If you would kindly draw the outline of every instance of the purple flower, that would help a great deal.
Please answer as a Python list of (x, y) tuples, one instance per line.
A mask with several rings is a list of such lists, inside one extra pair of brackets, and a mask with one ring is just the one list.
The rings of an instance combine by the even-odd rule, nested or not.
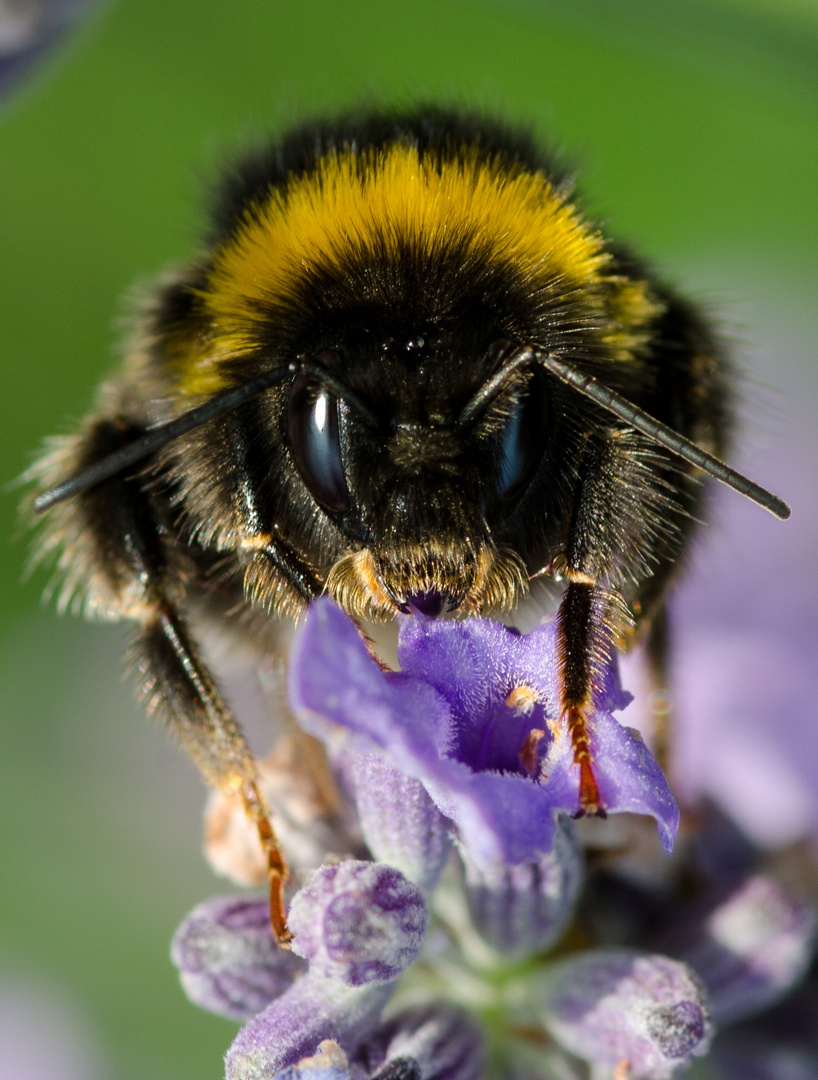
[[(435, 621), (416, 614), (401, 620), (398, 649), (401, 672), (384, 672), (370, 654), (354, 623), (330, 599), (320, 599), (311, 607), (293, 643), (288, 676), (289, 699), (303, 725), (313, 733), (352, 752), (383, 755), (402, 773), (420, 780), (441, 812), (455, 823), (461, 840), (476, 863), (512, 865), (533, 860), (552, 849), (559, 815), (579, 813), (579, 767), (574, 764), (570, 736), (560, 720), (555, 625), (550, 622), (525, 635), (488, 620)], [(660, 768), (639, 737), (613, 719), (610, 711), (626, 707), (631, 697), (621, 690), (613, 661), (606, 669), (589, 722), (594, 770), (606, 812), (632, 812), (654, 816), (666, 851), (671, 849), (678, 825), (678, 810)]]

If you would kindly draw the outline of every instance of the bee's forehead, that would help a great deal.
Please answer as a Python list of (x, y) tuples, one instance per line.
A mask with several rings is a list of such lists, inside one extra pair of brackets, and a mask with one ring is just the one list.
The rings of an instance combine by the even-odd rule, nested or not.
[(337, 339), (344, 379), (354, 390), (376, 401), (397, 421), (442, 421), (450, 411), (462, 404), (487, 377), (490, 366), (484, 334), (474, 334), (473, 329), (450, 327), (445, 330), (427, 325), (416, 328), (401, 328), (392, 333), (369, 334), (364, 337), (355, 334)]

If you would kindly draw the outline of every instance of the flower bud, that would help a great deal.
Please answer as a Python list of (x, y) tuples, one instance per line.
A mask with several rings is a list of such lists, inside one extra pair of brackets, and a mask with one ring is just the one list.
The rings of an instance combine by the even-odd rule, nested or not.
[(791, 895), (772, 879), (756, 876), (745, 881), (717, 905), (712, 905), (676, 931), (671, 939), (673, 952), (694, 968), (708, 988), (712, 1019), (720, 1025), (743, 1019), (775, 1003), (805, 975), (815, 950), (816, 914), (809, 906)]
[(291, 985), (289, 990), (246, 1024), (240, 1031), (226, 1055), (226, 1080), (269, 1080), (283, 1070), (314, 1057), (324, 1040), (333, 1040), (347, 1056), (352, 1056), (361, 1044), (373, 1034), (381, 1013), (393, 990), (393, 984), (371, 984), (361, 987), (349, 987), (334, 979), (321, 978), (309, 971)]
[(568, 1051), (593, 1064), (613, 1068), (627, 1060), (632, 1075), (643, 1080), (665, 1080), (709, 1048), (711, 1026), (708, 1019), (704, 990), (696, 976), (683, 964), (665, 957), (621, 949), (587, 952), (562, 963), (548, 988), (542, 1018), (549, 1031)]
[(379, 1029), (362, 1056), (377, 1063), (377, 1077), (381, 1080), (402, 1080), (395, 1073), (400, 1072), (406, 1080), (410, 1080), (413, 1065), (418, 1080), (480, 1080), (484, 1073), (484, 1041), (480, 1028), (467, 1012), (457, 1006), (437, 1002), (432, 1004), (404, 1009), (395, 1015)]
[(253, 1016), (286, 991), (306, 968), (304, 961), (291, 953), (277, 949), (271, 933), (268, 899), (249, 896), (215, 897), (196, 907), (183, 922), (174, 936), (171, 947), (171, 959), (179, 971), (182, 985), (190, 1000), (202, 1008), (231, 1019), (243, 1020)]
[(338, 980), (349, 986), (388, 982), (396, 977), (418, 957), (426, 933), (427, 913), (422, 891), (394, 868), (380, 863), (348, 861), (332, 866), (322, 867), (312, 875), (307, 884), (294, 898), (289, 911), (288, 924), (293, 934), (292, 950), (309, 961), (312, 974)]
[(572, 914), (583, 880), (583, 858), (576, 828), (570, 820), (563, 819), (551, 851), (534, 860), (511, 866), (485, 867), (471, 859), (467, 849), (461, 849), (469, 910), (476, 929), (487, 942), (510, 959), (524, 958), (549, 947), (561, 934)]

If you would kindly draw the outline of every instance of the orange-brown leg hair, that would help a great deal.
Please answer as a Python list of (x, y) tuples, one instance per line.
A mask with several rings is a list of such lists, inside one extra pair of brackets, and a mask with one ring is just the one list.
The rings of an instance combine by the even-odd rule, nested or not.
[(642, 461), (631, 442), (619, 432), (610, 431), (586, 444), (575, 492), (572, 520), (564, 555), (567, 586), (558, 614), (558, 642), (561, 670), (562, 713), (571, 735), (575, 762), (580, 768), (580, 813), (604, 816), (594, 767), (588, 722), (596, 691), (615, 644), (620, 642), (631, 622), (627, 607), (614, 586), (629, 551), (638, 552), (645, 542), (641, 533), (649, 519), (649, 506), (622, 500), (622, 491), (649, 492), (650, 488), (639, 471)]
[(258, 788), (256, 764), (242, 733), (200, 658), (179, 616), (163, 605), (144, 625), (134, 647), (134, 660), (142, 678), (142, 690), (149, 702), (149, 707), (166, 718), (173, 732), (194, 760), (210, 785), (239, 795), (248, 816), (257, 830), (268, 865), (271, 924), (278, 943), (285, 947), (289, 942), (283, 892), (288, 870), (270, 820), (269, 810)]
[(593, 767), (588, 719), (593, 703), (595, 672), (608, 656), (610, 633), (601, 610), (608, 605), (600, 604), (604, 596), (595, 584), (587, 580), (572, 580), (569, 572), (569, 583), (559, 610), (558, 623), (558, 637), (561, 674), (562, 713), (571, 737), (575, 763), (580, 767), (580, 809), (583, 814), (605, 816)]
[[(288, 871), (269, 819), (269, 811), (258, 789), (256, 764), (241, 731), (200, 656), (180, 613), (191, 561), (183, 546), (172, 539), (176, 532), (169, 503), (156, 486), (144, 485), (141, 477), (126, 471), (88, 490), (60, 508), (52, 521), (74, 553), (87, 559), (89, 602), (139, 626), (130, 654), (131, 666), (139, 673), (140, 687), (151, 711), (162, 717), (212, 786), (239, 794), (261, 840), (269, 865), (271, 923), (280, 945), (289, 942), (282, 891)], [(140, 428), (124, 418), (100, 418), (67, 447), (54, 467), (66, 475), (89, 464), (141, 434)]]

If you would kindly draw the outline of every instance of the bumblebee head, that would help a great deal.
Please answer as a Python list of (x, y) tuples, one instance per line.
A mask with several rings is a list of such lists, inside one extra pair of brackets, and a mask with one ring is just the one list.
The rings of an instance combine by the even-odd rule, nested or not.
[(281, 439), (301, 486), (289, 484), (306, 532), (310, 510), (325, 515), (345, 541), (334, 549), (326, 586), (349, 610), (389, 615), (415, 604), (431, 612), (456, 608), (471, 611), (513, 606), (526, 586), (526, 538), (539, 537), (542, 517), (564, 518), (580, 422), (571, 424), (579, 405), (552, 410), (547, 376), (530, 363), (484, 399), (478, 397), (500, 368), (511, 342), (582, 354), (589, 362), (631, 357), (657, 307), (642, 284), (618, 278), (601, 238), (544, 175), (474, 146), (453, 146), (426, 153), (398, 140), (376, 149), (330, 149), (311, 169), (253, 197), (223, 237), (206, 272), (197, 303), (206, 347), (185, 351), (181, 388), (202, 397), (223, 391), (225, 376), (247, 378), (249, 365), (272, 355), (278, 363), (303, 359), (280, 413)]
[(349, 611), (385, 615), (413, 606), (433, 616), (458, 607), (470, 611), (513, 606), (525, 590), (527, 575), (521, 558), (499, 548), (496, 540), (506, 518), (513, 515), (542, 462), (550, 429), (544, 377), (537, 369), (519, 373), (478, 409), (469, 408), (481, 386), (511, 349), (502, 339), (479, 351), (459, 333), (434, 337), (428, 326), (422, 334), (393, 335), (374, 346), (376, 357), (324, 349), (316, 358), (328, 371), (326, 381), (317, 365), (293, 381), (288, 400), (287, 442), (292, 460), (311, 496), (345, 536), (350, 551), (336, 562), (329, 574), (326, 587)]

